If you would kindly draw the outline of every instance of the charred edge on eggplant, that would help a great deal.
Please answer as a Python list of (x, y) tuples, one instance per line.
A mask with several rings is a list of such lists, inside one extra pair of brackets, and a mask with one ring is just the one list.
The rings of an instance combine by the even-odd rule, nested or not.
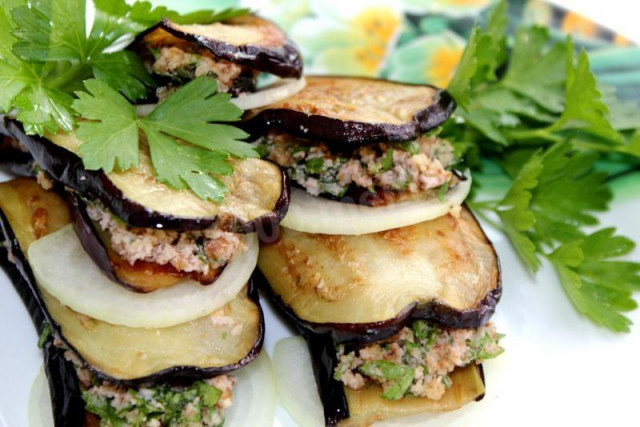
[(350, 416), (347, 399), (344, 389), (344, 385), (334, 378), (334, 370), (338, 363), (336, 349), (332, 337), (328, 334), (322, 334), (304, 333), (303, 336), (306, 342), (310, 352), (316, 382), (323, 406), (325, 421), (326, 426), (336, 426), (342, 420), (346, 419)]
[[(1, 142), (0, 143), (0, 168), (4, 168), (13, 173), (20, 176), (33, 176), (35, 164), (33, 158), (30, 154), (14, 148), (5, 148)], [(0, 141), (2, 135), (3, 136), (14, 139), (14, 136), (7, 130), (7, 124), (10, 119), (6, 116), (2, 116), (0, 119)]]
[[(75, 427), (83, 424), (85, 417), (85, 408), (80, 389), (75, 368), (72, 363), (66, 360), (64, 356), (65, 349), (57, 347), (53, 344), (53, 337), (49, 337), (43, 347), (43, 359), (51, 397), (54, 422), (57, 427)], [(0, 210), (0, 231), (10, 243), (10, 247), (0, 247), (0, 265), (9, 277), (27, 310), (38, 333), (42, 333), (45, 324), (49, 321), (41, 305), (40, 299), (35, 293), (30, 283), (24, 277), (23, 267), (26, 263), (20, 250), (16, 239), (7, 229), (8, 222), (4, 213)], [(10, 253), (16, 262), (12, 263), (9, 259)]]
[[(123, 280), (118, 274), (118, 265), (110, 257), (109, 252), (94, 223), (89, 217), (86, 208), (86, 203), (80, 199), (77, 195), (74, 195), (70, 204), (70, 208), (74, 229), (84, 249), (98, 267), (112, 280), (135, 292), (145, 293), (156, 289), (146, 289), (133, 283), (129, 283)], [(148, 271), (152, 274), (158, 272), (165, 275), (175, 277), (178, 279), (191, 279), (199, 282), (203, 285), (209, 285), (213, 283), (225, 269), (227, 265), (222, 266), (215, 271), (208, 275), (194, 272), (180, 272), (170, 265), (162, 265), (138, 261), (132, 267), (134, 270), (137, 265), (149, 265), (148, 270), (141, 266), (140, 271)], [(127, 261), (120, 259), (122, 263), (127, 263)], [(115, 253), (114, 256), (119, 257)]]
[[(90, 199), (99, 200), (117, 216), (131, 226), (143, 228), (160, 228), (174, 230), (200, 230), (216, 226), (222, 220), (218, 217), (209, 219), (176, 217), (149, 210), (144, 206), (126, 198), (120, 189), (115, 186), (104, 172), (84, 169), (82, 158), (42, 137), (27, 135), (18, 121), (0, 115), (0, 133), (15, 137), (26, 146), (37, 163), (55, 180), (75, 190)], [(288, 209), (290, 189), (287, 174), (282, 171), (282, 192), (275, 205), (274, 210), (250, 221), (235, 220), (232, 229), (239, 233), (248, 233), (264, 229), (269, 230), (283, 219)]]
[(142, 44), (145, 36), (159, 28), (183, 40), (195, 43), (210, 50), (214, 56), (241, 65), (246, 65), (254, 69), (283, 77), (301, 78), (303, 66), (301, 54), (291, 40), (287, 36), (285, 44), (276, 48), (268, 48), (250, 44), (238, 46), (228, 43), (185, 32), (176, 27), (171, 21), (165, 18), (157, 24), (139, 34), (129, 48), (135, 50)]
[[(96, 378), (117, 385), (125, 387), (135, 387), (141, 384), (153, 384), (171, 382), (193, 381), (204, 378), (208, 378), (227, 373), (238, 369), (253, 361), (259, 354), (263, 346), (265, 327), (263, 310), (259, 303), (259, 293), (253, 281), (249, 282), (247, 293), (249, 297), (257, 306), (260, 316), (260, 321), (257, 341), (249, 353), (242, 359), (235, 364), (213, 368), (202, 368), (191, 366), (177, 366), (166, 369), (145, 377), (127, 380), (121, 380), (110, 377), (97, 370), (88, 363), (64, 337), (61, 332), (61, 327), (49, 314), (36, 284), (36, 280), (25, 256), (21, 250), (17, 239), (4, 212), (0, 211), (0, 229), (9, 245), (7, 249), (12, 255), (14, 262), (13, 268), (18, 270), (32, 295), (28, 299), (26, 291), (22, 291), (18, 282), (13, 280), (14, 286), (23, 298), (33, 302), (25, 303), (29, 311), (33, 311), (31, 307), (35, 304), (40, 308), (43, 317), (49, 324), (59, 339), (63, 342), (65, 347), (76, 355), (84, 367), (90, 371)], [(3, 258), (5, 264), (10, 262)], [(39, 331), (41, 326), (36, 325)]]
[(343, 121), (339, 119), (318, 115), (311, 115), (301, 112), (282, 108), (274, 109), (266, 109), (253, 116), (238, 125), (255, 139), (272, 130), (299, 137), (323, 142), (331, 149), (342, 151), (353, 150), (363, 145), (384, 142), (390, 143), (407, 141), (413, 139), (445, 122), (452, 114), (457, 105), (449, 93), (444, 90), (439, 90), (436, 95), (436, 99), (429, 107), (416, 113), (412, 122), (398, 125), (385, 123), (367, 123), (355, 121)]
[(35, 166), (34, 161), (30, 154), (19, 150), (9, 149), (0, 150), (0, 168), (5, 168), (10, 172), (16, 175), (29, 177), (34, 175), (34, 170)]

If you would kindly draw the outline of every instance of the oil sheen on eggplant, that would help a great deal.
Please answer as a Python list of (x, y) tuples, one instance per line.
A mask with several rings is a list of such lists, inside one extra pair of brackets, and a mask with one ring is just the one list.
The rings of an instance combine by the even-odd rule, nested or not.
[(161, 265), (150, 262), (138, 261), (132, 265), (116, 253), (110, 246), (108, 242), (108, 233), (100, 229), (90, 218), (86, 210), (86, 203), (78, 197), (74, 195), (71, 210), (75, 231), (85, 250), (95, 264), (99, 266), (110, 279), (136, 292), (149, 292), (174, 285), (186, 279), (191, 279), (206, 285), (212, 284), (226, 266), (213, 270), (208, 275), (192, 272), (180, 272), (169, 264)]
[(256, 291), (250, 283), (247, 292), (241, 292), (225, 309), (225, 314), (243, 326), (236, 336), (229, 328), (214, 326), (214, 319), (208, 316), (170, 328), (151, 329), (122, 327), (102, 322), (74, 312), (60, 304), (57, 300), (38, 288), (24, 253), (24, 248), (40, 237), (58, 230), (70, 222), (69, 211), (63, 200), (56, 193), (44, 191), (32, 180), (23, 178), (0, 184), (0, 210), (3, 214), (3, 231), (12, 244), (11, 251), (35, 299), (43, 310), (44, 316), (68, 349), (72, 350), (92, 373), (101, 379), (125, 386), (179, 380), (193, 380), (217, 375), (237, 369), (252, 361), (259, 354), (264, 336), (264, 322)]
[(149, 44), (158, 45), (180, 45), (186, 43), (193, 43), (210, 51), (214, 57), (282, 77), (301, 77), (303, 64), (301, 55), (297, 48), (275, 24), (265, 19), (256, 16), (248, 15), (221, 22), (205, 25), (179, 25), (166, 19), (138, 35), (130, 48), (144, 57)]
[(76, 154), (81, 142), (74, 134), (49, 135), (49, 139), (27, 135), (15, 120), (0, 120), (0, 133), (16, 137), (26, 146), (38, 164), (55, 180), (75, 190), (89, 199), (99, 200), (117, 216), (132, 227), (161, 228), (173, 230), (198, 230), (216, 226), (223, 230), (245, 233), (269, 228), (280, 222), (286, 213), (289, 203), (289, 185), (286, 175), (275, 164), (256, 159), (233, 160), (235, 174), (221, 178), (230, 190), (222, 204), (204, 201), (191, 192), (175, 190), (155, 180), (148, 153), (140, 152), (140, 164), (137, 169), (124, 172), (106, 173), (84, 169), (81, 158)]
[(307, 85), (303, 90), (288, 98), (268, 106), (249, 111), (242, 126), (254, 136), (260, 136), (272, 130), (325, 143), (336, 150), (352, 150), (360, 145), (381, 142), (400, 142), (413, 139), (445, 122), (450, 116), (456, 104), (446, 91), (427, 85), (416, 85), (359, 77), (323, 76), (306, 77)]
[(334, 370), (338, 363), (334, 341), (330, 334), (318, 334), (302, 331), (309, 348), (321, 400), (324, 408), (325, 422), (327, 426), (357, 426), (368, 425), (379, 420), (427, 412), (443, 412), (455, 410), (473, 401), (482, 400), (485, 390), (482, 365), (473, 365), (456, 369), (451, 375), (452, 385), (440, 400), (432, 400), (422, 397), (408, 397), (395, 401), (387, 400), (381, 397), (382, 389), (378, 386), (372, 386), (357, 390), (345, 388), (342, 383), (334, 379)]
[(476, 328), (486, 322), (493, 313), (501, 295), (501, 278), (498, 258), (490, 242), (469, 210), (465, 206), (457, 218), (451, 215), (409, 226), (377, 233), (354, 236), (325, 235), (297, 232), (281, 227), (279, 237), (275, 243), (262, 245), (258, 263), (261, 274), (255, 276), (258, 281), (263, 281), (275, 301), (303, 328), (318, 333), (331, 332), (337, 342), (372, 342), (392, 335), (399, 331), (409, 319), (424, 319), (451, 328)]

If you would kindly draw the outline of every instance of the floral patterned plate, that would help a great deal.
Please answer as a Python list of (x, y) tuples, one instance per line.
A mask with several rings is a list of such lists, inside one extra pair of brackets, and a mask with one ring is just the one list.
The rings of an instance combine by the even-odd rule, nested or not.
[[(485, 226), (499, 253), (503, 269), (504, 295), (493, 320), (506, 335), (504, 355), (485, 364), (487, 394), (482, 402), (471, 404), (453, 413), (414, 417), (408, 425), (461, 426), (476, 425), (511, 426), (545, 425), (637, 425), (637, 399), (640, 394), (640, 370), (635, 368), (640, 352), (640, 309), (629, 314), (635, 325), (630, 334), (617, 335), (595, 326), (577, 313), (564, 294), (552, 269), (544, 268), (534, 279), (527, 273), (503, 235)], [(304, 52), (307, 73), (376, 76), (410, 82), (429, 82), (445, 87), (462, 53), (466, 38), (474, 22), (485, 19), (492, 0), (165, 0), (156, 2), (184, 11), (205, 7), (247, 6), (279, 23)], [(520, 20), (550, 26), (552, 37), (563, 37), (565, 32), (571, 32), (579, 46), (589, 50), (592, 67), (601, 81), (617, 88), (619, 96), (628, 100), (640, 101), (640, 49), (622, 37), (576, 14), (539, 1), (509, 0), (512, 30)], [(17, 427), (27, 426), (27, 402), (32, 381), (40, 369), (41, 357), (36, 345), (37, 338), (27, 314), (4, 274), (0, 273), (0, 335), (3, 339), (0, 366), (0, 426)], [(640, 173), (612, 163), (602, 166), (617, 172), (619, 177), (614, 183), (615, 198), (610, 211), (600, 216), (603, 225), (618, 227), (619, 232), (640, 243), (640, 223), (636, 217), (640, 209)], [(266, 351), (272, 354), (274, 346), (279, 339), (293, 335), (293, 331), (269, 304), (265, 302), (267, 328)], [(483, 191), (499, 191), (505, 186), (498, 175), (489, 170), (482, 175)], [(275, 422), (277, 426), (294, 426), (299, 424), (280, 406)], [(640, 262), (640, 251), (636, 250), (630, 258)], [(11, 178), (0, 173), (0, 181)]]

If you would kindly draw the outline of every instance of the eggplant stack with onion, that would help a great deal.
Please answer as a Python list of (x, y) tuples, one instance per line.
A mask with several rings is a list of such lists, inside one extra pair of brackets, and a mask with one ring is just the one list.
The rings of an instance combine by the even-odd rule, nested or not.
[(295, 95), (275, 104), (246, 113), (244, 127), (260, 138), (256, 143), (262, 156), (284, 167), (294, 187), (289, 212), (273, 240), (261, 246), (256, 277), (308, 342), (327, 425), (366, 425), (377, 420), (424, 412), (451, 411), (485, 395), (481, 362), (501, 354), (500, 336), (489, 321), (502, 292), (498, 256), (471, 212), (463, 203), (470, 187), (470, 174), (456, 170), (457, 161), (450, 143), (438, 136), (437, 127), (447, 120), (455, 105), (450, 96), (438, 88), (351, 77), (307, 77), (307, 87)]
[[(194, 191), (174, 188), (156, 179), (148, 145), (140, 144), (138, 167), (109, 172), (84, 166), (81, 147), (85, 143), (76, 132), (48, 134), (44, 137), (28, 135), (18, 121), (3, 116), (1, 134), (20, 142), (52, 183), (53, 190), (42, 189), (35, 179), (21, 178), (0, 184), (0, 223), (7, 249), (6, 267), (42, 335), (56, 426), (100, 425), (187, 425), (222, 426), (233, 397), (234, 372), (258, 358), (264, 338), (264, 318), (251, 277), (257, 261), (259, 245), (256, 231), (273, 227), (283, 218), (288, 207), (289, 190), (286, 176), (276, 164), (256, 158), (228, 158), (233, 173), (219, 177), (227, 190), (222, 201), (215, 202), (198, 197)], [(242, 402), (235, 402), (236, 414), (244, 411)]]

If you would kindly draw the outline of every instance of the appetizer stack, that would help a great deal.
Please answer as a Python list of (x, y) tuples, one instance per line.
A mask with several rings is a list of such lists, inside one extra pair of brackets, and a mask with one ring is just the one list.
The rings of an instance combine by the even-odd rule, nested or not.
[(455, 105), (446, 92), (433, 87), (347, 77), (308, 77), (306, 88), (284, 101), (248, 112), (246, 126), (252, 133), (264, 135), (257, 146), (263, 156), (285, 168), (294, 186), (289, 212), (273, 242), (262, 245), (258, 262), (261, 278), (275, 301), (285, 311), (308, 342), (323, 405), (327, 425), (366, 425), (376, 420), (422, 412), (450, 411), (484, 396), (484, 382), (480, 363), (501, 353), (498, 334), (488, 321), (501, 295), (499, 262), (493, 247), (463, 202), (470, 189), (471, 176), (455, 169), (457, 161), (451, 143), (438, 137), (437, 127), (448, 118)]
[[(259, 247), (256, 230), (276, 226), (288, 210), (289, 190), (286, 176), (276, 164), (256, 158), (241, 158), (220, 152), (204, 157), (225, 166), (203, 182), (225, 190), (217, 201), (200, 195), (192, 181), (167, 182), (158, 178), (159, 164), (153, 152), (164, 144), (177, 144), (177, 152), (186, 156), (195, 153), (187, 137), (170, 140), (171, 131), (151, 133), (147, 128), (126, 135), (135, 139), (137, 165), (108, 171), (88, 165), (83, 137), (110, 117), (111, 112), (82, 119), (78, 131), (50, 133), (43, 137), (29, 135), (18, 120), (3, 116), (1, 131), (7, 139), (7, 150), (18, 151), (26, 149), (48, 181), (44, 190), (34, 179), (22, 178), (0, 184), (0, 225), (6, 243), (7, 267), (42, 336), (55, 422), (59, 426), (100, 425), (170, 426), (177, 425), (222, 426), (226, 409), (231, 405), (235, 380), (231, 372), (252, 362), (260, 352), (264, 336), (264, 319), (251, 278), (257, 260)], [(148, 67), (165, 85), (154, 94), (161, 102), (150, 114), (184, 101), (197, 87), (213, 88), (236, 95), (255, 90), (255, 80), (259, 71), (295, 76), (302, 74), (298, 52), (272, 23), (247, 15), (229, 22), (179, 27), (165, 20), (139, 36), (132, 48), (147, 47), (157, 60)], [(201, 105), (242, 114), (225, 96), (204, 93)], [(93, 97), (111, 89), (94, 81), (86, 84)], [(182, 171), (195, 179), (213, 172), (207, 169)], [(240, 129), (204, 122), (237, 135), (246, 135)], [(79, 94), (80, 102), (90, 102), (89, 94)], [(133, 111), (124, 98), (117, 98), (111, 97)]]

